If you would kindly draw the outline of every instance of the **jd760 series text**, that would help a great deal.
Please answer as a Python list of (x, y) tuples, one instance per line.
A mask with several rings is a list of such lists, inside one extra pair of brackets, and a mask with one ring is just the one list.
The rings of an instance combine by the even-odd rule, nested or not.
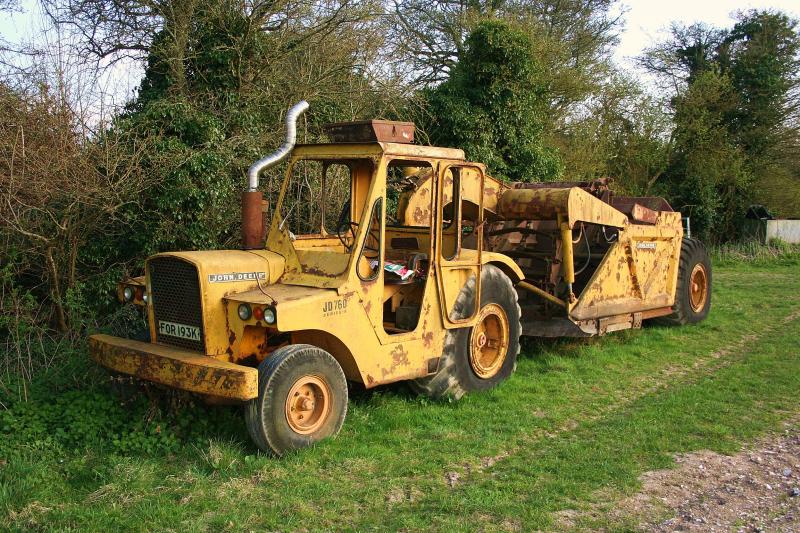
[[(607, 182), (504, 183), (489, 176), (483, 164), (466, 161), (463, 150), (413, 145), (414, 124), (378, 120), (327, 125), (330, 143), (295, 145), (297, 120), (309, 107), (302, 101), (286, 113), (287, 140), (277, 151), (249, 168), (249, 186), (242, 198), (242, 249), (159, 253), (147, 259), (142, 277), (123, 280), (118, 289), (120, 299), (143, 307), (149, 324), (149, 342), (99, 335), (90, 337), (91, 358), (114, 372), (199, 394), (211, 401), (242, 402), (249, 434), (259, 448), (279, 455), (336, 434), (346, 418), (349, 379), (368, 388), (407, 379), (414, 390), (434, 398), (458, 398), (467, 392), (490, 389), (514, 372), (522, 335), (551, 337), (600, 335), (639, 326), (651, 318), (675, 324), (697, 323), (710, 312), (711, 266), (703, 244), (685, 236), (680, 214), (659, 197), (622, 197), (612, 194)], [(288, 158), (288, 166), (277, 200), (269, 206), (259, 189), (260, 172)]]

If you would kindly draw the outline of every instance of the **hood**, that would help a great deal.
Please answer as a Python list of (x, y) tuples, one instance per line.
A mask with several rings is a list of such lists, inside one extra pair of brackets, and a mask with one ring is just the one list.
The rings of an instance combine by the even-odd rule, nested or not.
[[(276, 253), (265, 250), (210, 250), (202, 251), (172, 252), (157, 254), (148, 258), (147, 263), (160, 258), (172, 258), (187, 262), (195, 267), (199, 284), (202, 319), (202, 327), (205, 344), (205, 352), (209, 355), (223, 355), (228, 348), (227, 327), (226, 297), (231, 294), (244, 292), (275, 283), (283, 274), (285, 266), (285, 259)], [(153, 292), (150, 276), (150, 266), (146, 267), (148, 293), (152, 294), (154, 300), (159, 299), (159, 294)], [(151, 304), (148, 309), (151, 326), (151, 332), (155, 333), (155, 323), (154, 308)]]

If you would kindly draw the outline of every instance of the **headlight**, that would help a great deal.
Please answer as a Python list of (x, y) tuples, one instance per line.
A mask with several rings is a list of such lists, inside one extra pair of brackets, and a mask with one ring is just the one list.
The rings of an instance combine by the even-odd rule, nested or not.
[(275, 310), (268, 308), (264, 310), (264, 319), (267, 324), (274, 324), (276, 320)]
[(126, 302), (130, 302), (133, 300), (134, 296), (135, 293), (133, 288), (131, 287), (125, 287), (123, 291), (123, 297)]
[(249, 320), (252, 315), (252, 311), (249, 305), (244, 303), (239, 305), (238, 310), (238, 315), (240, 319), (244, 321)]

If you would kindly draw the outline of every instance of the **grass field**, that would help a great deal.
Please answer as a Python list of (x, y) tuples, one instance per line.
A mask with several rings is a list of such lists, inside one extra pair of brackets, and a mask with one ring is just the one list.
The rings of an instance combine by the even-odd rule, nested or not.
[[(316, 448), (278, 460), (257, 453), (247, 438), (238, 409), (192, 406), (175, 409), (163, 402), (158, 409), (144, 399), (120, 407), (102, 384), (75, 390), (65, 385), (40, 394), (33, 402), (10, 404), (0, 417), (0, 529), (145, 530), (194, 531), (213, 530), (524, 530), (557, 528), (558, 511), (576, 510), (575, 527), (625, 529), (632, 526), (610, 512), (615, 502), (637, 491), (642, 472), (674, 466), (673, 454), (703, 449), (732, 453), (800, 413), (800, 263), (784, 262), (717, 266), (710, 319), (695, 327), (673, 328), (652, 327), (585, 341), (526, 342), (515, 376), (495, 391), (466, 397), (458, 403), (437, 403), (414, 397), (403, 385), (354, 394), (346, 423), (339, 437)], [(86, 381), (97, 382), (100, 374), (89, 370)]]

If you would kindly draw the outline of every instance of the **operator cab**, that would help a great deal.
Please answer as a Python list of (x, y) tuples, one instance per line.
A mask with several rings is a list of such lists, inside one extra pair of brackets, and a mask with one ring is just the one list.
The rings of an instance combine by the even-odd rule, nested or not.
[[(463, 161), (463, 151), (412, 145), (415, 125), (409, 123), (381, 121), (330, 124), (326, 130), (333, 144), (296, 145), (273, 216), (268, 241), (268, 249), (286, 252), (290, 257), (282, 283), (334, 288), (347, 281), (352, 267), (362, 284), (376, 283), (382, 287), (382, 323), (385, 334), (394, 335), (414, 331), (418, 326), (421, 307), (426, 294), (434, 249), (437, 192), (430, 179), (441, 160)], [(464, 228), (474, 228), (477, 224), (457, 220), (462, 214), (453, 200), (459, 197), (459, 169), (447, 169), (442, 185), (444, 189), (442, 219), (443, 258), (453, 260), (461, 246), (470, 247), (469, 232), (462, 236)], [(427, 205), (417, 206), (410, 212), (406, 204), (409, 192), (417, 191), (420, 183), (428, 183)]]

